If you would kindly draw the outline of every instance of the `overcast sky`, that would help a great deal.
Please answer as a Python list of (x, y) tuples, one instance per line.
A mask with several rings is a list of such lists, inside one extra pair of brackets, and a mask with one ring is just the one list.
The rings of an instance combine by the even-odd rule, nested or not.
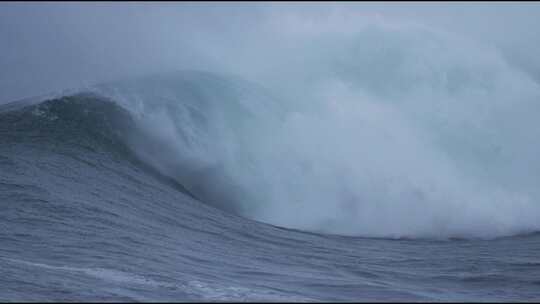
[[(173, 69), (226, 70), (249, 62), (242, 62), (242, 50), (253, 50), (253, 46), (276, 40), (276, 36), (288, 31), (294, 31), (297, 24), (284, 22), (283, 16), (292, 15), (314, 20), (324, 29), (328, 16), (346, 16), (355, 20), (377, 18), (422, 24), (450, 31), (496, 47), (514, 64), (537, 77), (540, 73), (540, 18), (540, 3), (516, 2), (441, 3), (362, 2), (354, 3), (268, 3), (236, 3), (138, 2), (69, 3), (65, 2), (47, 3), (11, 3), (1, 2), (0, 10), (0, 103), (127, 76)], [(264, 53), (251, 55), (251, 59), (264, 60)], [(272, 43), (264, 46), (267, 52), (272, 52)]]

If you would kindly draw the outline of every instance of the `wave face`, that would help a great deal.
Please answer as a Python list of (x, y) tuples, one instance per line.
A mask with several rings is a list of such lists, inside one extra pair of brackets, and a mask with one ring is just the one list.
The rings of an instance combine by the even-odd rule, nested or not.
[[(319, 232), (363, 236), (390, 237), (494, 237), (537, 231), (540, 227), (540, 210), (538, 185), (540, 168), (535, 160), (540, 150), (535, 140), (540, 134), (540, 125), (535, 121), (539, 110), (540, 87), (534, 80), (508, 64), (494, 51), (446, 34), (420, 28), (394, 29), (390, 27), (370, 25), (352, 34), (311, 37), (299, 54), (310, 54), (301, 62), (306, 74), (284, 75), (279, 91), (250, 83), (236, 77), (199, 72), (182, 72), (136, 79), (93, 87), (90, 91), (111, 98), (129, 110), (155, 144), (132, 142), (132, 149), (143, 159), (166, 175), (174, 178), (205, 202), (250, 218), (281, 226)], [(293, 65), (290, 69), (298, 71), (303, 69)], [(334, 45), (330, 49), (319, 45)]]

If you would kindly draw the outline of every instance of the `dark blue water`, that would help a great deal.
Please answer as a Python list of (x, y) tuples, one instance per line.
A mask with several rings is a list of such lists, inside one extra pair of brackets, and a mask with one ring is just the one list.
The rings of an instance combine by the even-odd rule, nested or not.
[(312, 301), (317, 300), (403, 300), (407, 301), (438, 300), (449, 301), (540, 300), (540, 234), (535, 233), (492, 239), (380, 239), (318, 234), (282, 228), (254, 221), (205, 204), (176, 181), (161, 174), (137, 158), (124, 142), (137, 129), (127, 112), (105, 99), (90, 95), (78, 95), (45, 101), (47, 114), (37, 105), (4, 106), (0, 115), (0, 301), (77, 301), (248, 300)]

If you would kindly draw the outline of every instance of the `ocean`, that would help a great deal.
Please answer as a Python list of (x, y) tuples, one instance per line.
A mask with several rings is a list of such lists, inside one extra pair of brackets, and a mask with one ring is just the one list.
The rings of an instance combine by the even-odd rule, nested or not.
[[(424, 181), (424, 175), (406, 169), (404, 175), (391, 175), (394, 162), (374, 150), (331, 140), (341, 128), (317, 128), (324, 120), (308, 120), (323, 115), (286, 108), (270, 93), (252, 83), (205, 72), (181, 71), (113, 83), (102, 84), (81, 90), (14, 102), (0, 106), (0, 301), (356, 301), (536, 301), (540, 299), (540, 240), (537, 203), (525, 205), (475, 201), (477, 210), (454, 202), (451, 197), (430, 194), (455, 194), (461, 203), (462, 192), (471, 196), (497, 193), (494, 187), (480, 193), (442, 187), (455, 179), (434, 180), (436, 188), (412, 187), (402, 176), (419, 176), (416, 182)], [(354, 131), (354, 137), (373, 147), (379, 144), (374, 135)], [(317, 141), (301, 140), (307, 127), (315, 129)], [(427, 178), (448, 173), (445, 168), (431, 167)], [(346, 158), (352, 150), (361, 166)], [(432, 162), (411, 164), (421, 171)], [(370, 115), (386, 115), (382, 109), (371, 109)], [(405, 148), (392, 151), (392, 155), (411, 152)], [(377, 137), (387, 129), (375, 128)], [(354, 123), (367, 117), (354, 115)], [(375, 161), (378, 154), (384, 163)]]

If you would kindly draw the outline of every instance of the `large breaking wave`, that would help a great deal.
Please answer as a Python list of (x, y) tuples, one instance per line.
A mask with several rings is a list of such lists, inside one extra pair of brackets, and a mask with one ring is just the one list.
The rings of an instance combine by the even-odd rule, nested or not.
[[(201, 201), (250, 218), (276, 225), (318, 232), (383, 237), (494, 237), (540, 230), (540, 195), (537, 185), (540, 180), (539, 143), (540, 86), (527, 75), (505, 62), (495, 50), (465, 41), (447, 34), (419, 28), (398, 29), (380, 25), (370, 25), (342, 35), (308, 35), (286, 62), (276, 62), (268, 83), (254, 83), (228, 74), (193, 71), (180, 71), (93, 86), (84, 90), (112, 100), (129, 112), (137, 127), (120, 137), (139, 158), (178, 182)], [(47, 116), (47, 108), (37, 105), (34, 114)]]

